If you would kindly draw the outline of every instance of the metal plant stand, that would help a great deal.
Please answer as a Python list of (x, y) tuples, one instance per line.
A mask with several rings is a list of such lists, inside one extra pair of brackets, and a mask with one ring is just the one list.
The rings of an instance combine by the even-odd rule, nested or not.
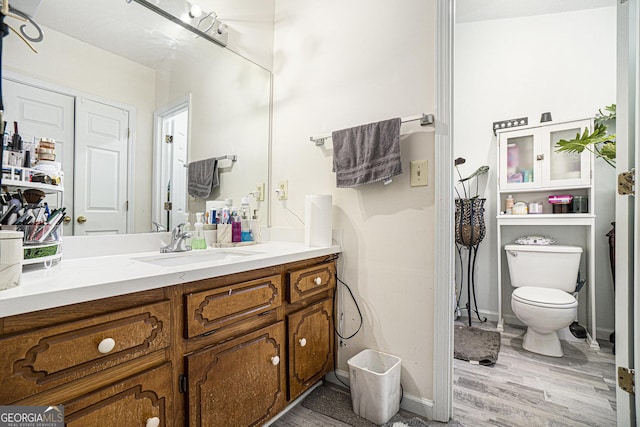
[(455, 239), (456, 247), (460, 261), (461, 281), (461, 292), (465, 282), (465, 270), (462, 255), (462, 249), (467, 247), (468, 251), (466, 270), (467, 301), (466, 308), (468, 312), (468, 321), (470, 327), (472, 324), (472, 312), (474, 312), (480, 322), (486, 322), (487, 318), (481, 318), (478, 311), (475, 287), (475, 268), (478, 248), (485, 236), (486, 232), (486, 228), (484, 220), (484, 204), (486, 199), (475, 198), (473, 199), (461, 199), (459, 198), (455, 200), (456, 207), (455, 216)]

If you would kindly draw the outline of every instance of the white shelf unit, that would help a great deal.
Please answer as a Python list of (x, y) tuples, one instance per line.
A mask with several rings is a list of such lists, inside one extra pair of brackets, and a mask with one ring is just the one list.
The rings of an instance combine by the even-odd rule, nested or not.
[[(2, 186), (7, 188), (11, 191), (29, 189), (37, 189), (42, 191), (49, 197), (55, 197), (55, 206), (62, 206), (64, 189), (62, 177), (59, 184), (55, 185), (36, 182), (31, 182), (31, 177), (35, 174), (39, 174), (44, 172), (34, 169), (22, 167), (6, 165), (2, 164)], [(53, 262), (61, 259), (62, 255), (61, 241), (58, 244), (58, 250), (56, 254), (48, 256), (23, 260), (22, 265), (29, 265), (42, 263), (47, 268), (51, 267)], [(33, 249), (52, 246), (53, 242), (46, 242), (41, 245), (29, 245), (24, 247)]]
[[(564, 244), (576, 244), (563, 241), (563, 234), (579, 235), (583, 253), (582, 257), (587, 284), (580, 294), (586, 293), (586, 299), (580, 295), (581, 304), (586, 301), (586, 310), (582, 311), (586, 316), (587, 341), (591, 349), (598, 350), (599, 346), (596, 339), (595, 246), (595, 204), (593, 184), (594, 157), (587, 149), (581, 154), (555, 153), (555, 145), (558, 139), (570, 139), (586, 128), (592, 129), (592, 120), (585, 119), (561, 123), (545, 124), (510, 130), (498, 131), (498, 170), (496, 207), (497, 243), (498, 331), (504, 331), (504, 312), (503, 283), (510, 284), (503, 245), (512, 243), (519, 230), (511, 227), (520, 227), (521, 235), (551, 235)], [(563, 194), (588, 197), (588, 213), (554, 214), (547, 196)], [(510, 194), (516, 202), (543, 202), (543, 214), (516, 215), (504, 213), (506, 199)], [(520, 149), (517, 154), (509, 153), (508, 148), (513, 149), (514, 145)]]

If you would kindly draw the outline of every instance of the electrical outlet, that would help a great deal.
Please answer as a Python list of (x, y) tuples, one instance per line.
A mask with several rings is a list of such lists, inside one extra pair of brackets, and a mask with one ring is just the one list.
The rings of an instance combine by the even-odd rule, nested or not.
[(288, 182), (289, 181), (285, 180), (284, 181), (280, 181), (278, 185), (278, 200), (287, 200), (288, 198)]
[(256, 201), (264, 201), (264, 198), (265, 184), (263, 181), (262, 183), (258, 183), (256, 187), (255, 198)]
[(428, 184), (427, 180), (428, 172), (427, 166), (429, 161), (425, 160), (410, 161), (410, 177), (411, 175), (410, 184), (412, 187), (421, 186), (427, 186)]

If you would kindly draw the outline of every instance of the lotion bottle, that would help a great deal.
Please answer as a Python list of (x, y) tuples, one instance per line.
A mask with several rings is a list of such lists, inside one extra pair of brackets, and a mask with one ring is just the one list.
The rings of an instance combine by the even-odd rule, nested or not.
[(202, 220), (202, 213), (198, 212), (196, 215), (196, 222), (194, 225), (194, 234), (192, 238), (192, 249), (197, 250), (202, 249), (206, 249), (207, 246), (206, 241), (204, 236), (204, 232)]

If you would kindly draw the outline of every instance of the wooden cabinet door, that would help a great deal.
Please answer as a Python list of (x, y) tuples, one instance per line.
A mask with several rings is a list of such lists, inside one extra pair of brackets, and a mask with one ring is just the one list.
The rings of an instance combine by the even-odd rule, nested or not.
[(324, 375), (334, 369), (334, 356), (333, 300), (329, 298), (303, 309), (288, 316), (289, 381), (289, 401), (297, 398), (301, 393), (320, 379)]
[(279, 322), (272, 325), (223, 344), (199, 351), (186, 357), (187, 370), (189, 426), (196, 427), (232, 426), (237, 427), (261, 425), (283, 409), (286, 399), (284, 322)]
[(179, 424), (174, 423), (173, 417), (172, 398), (172, 372), (171, 365), (169, 362), (111, 385), (77, 399), (64, 403), (65, 419), (65, 427), (91, 427), (114, 426), (130, 427), (147, 426), (172, 427)]

